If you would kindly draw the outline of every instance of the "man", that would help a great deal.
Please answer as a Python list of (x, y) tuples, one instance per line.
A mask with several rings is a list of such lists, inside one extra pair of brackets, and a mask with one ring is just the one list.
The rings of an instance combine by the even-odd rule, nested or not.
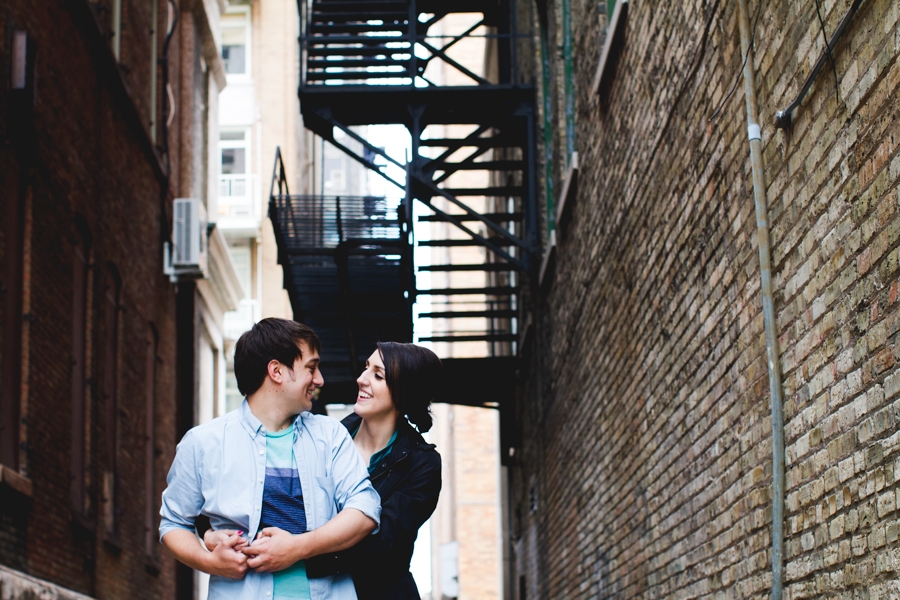
[[(352, 579), (347, 576), (309, 580), (305, 574), (304, 558), (349, 548), (377, 528), (380, 517), (380, 499), (368, 479), (368, 472), (345, 429), (337, 420), (310, 414), (313, 392), (324, 383), (319, 367), (319, 341), (313, 330), (296, 322), (279, 319), (264, 319), (240, 337), (235, 349), (235, 373), (239, 389), (247, 398), (239, 409), (190, 430), (179, 443), (162, 498), (160, 539), (183, 564), (210, 574), (209, 599), (257, 600), (261, 599), (356, 600)], [(215, 528), (237, 531), (210, 553), (194, 533), (196, 517), (206, 514)]]

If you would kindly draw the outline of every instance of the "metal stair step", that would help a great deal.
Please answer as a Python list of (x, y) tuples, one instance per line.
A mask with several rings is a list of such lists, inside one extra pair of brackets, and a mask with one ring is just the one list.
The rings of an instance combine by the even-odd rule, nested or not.
[(387, 23), (379, 25), (364, 23), (313, 23), (310, 30), (315, 34), (357, 34), (371, 32), (379, 32), (396, 31), (402, 33), (406, 33), (408, 26), (402, 23)]
[(442, 188), (447, 192), (455, 196), (522, 196), (525, 192), (525, 188), (521, 186), (501, 186), (499, 187), (473, 188)]
[(474, 335), (461, 335), (443, 336), (439, 335), (435, 336), (420, 337), (418, 341), (443, 342), (471, 342), (475, 341), (496, 342), (510, 342), (518, 340), (518, 336), (514, 334), (476, 334)]
[(409, 64), (409, 59), (404, 60), (388, 59), (346, 59), (344, 60), (308, 60), (307, 65), (308, 69), (318, 69), (339, 67), (346, 68), (352, 68), (376, 66), (401, 66), (405, 67)]
[(357, 57), (358, 56), (378, 56), (380, 55), (389, 56), (397, 54), (411, 54), (409, 47), (405, 48), (390, 48), (384, 45), (380, 45), (361, 47), (347, 47), (341, 46), (337, 47), (329, 45), (317, 46), (310, 48), (308, 52), (310, 57), (345, 56)]
[(394, 1), (384, 2), (379, 2), (375, 0), (330, 0), (328, 1), (319, 1), (314, 3), (312, 10), (313, 15), (324, 12), (341, 13), (351, 15), (356, 15), (370, 13), (376, 13), (397, 12), (408, 14), (406, 2), (398, 2)]
[(436, 166), (436, 170), (445, 171), (459, 171), (463, 170), (467, 171), (480, 170), (505, 171), (524, 170), (525, 166), (524, 161), (502, 160), (496, 161), (484, 161), (478, 162), (474, 161), (463, 163), (441, 163)]
[[(485, 213), (480, 216), (498, 223), (521, 220), (523, 217), (522, 213), (517, 212), (515, 213)], [(423, 215), (418, 217), (418, 221), (423, 222), (445, 222), (446, 220), (442, 215)], [(451, 214), (458, 220), (464, 222), (480, 221), (482, 219), (466, 214)]]
[(331, 35), (327, 36), (318, 34), (313, 37), (308, 38), (309, 44), (313, 46), (324, 43), (357, 44), (369, 44), (376, 43), (381, 44), (393, 42), (408, 42), (408, 40), (398, 36), (370, 36), (348, 35)]
[[(449, 240), (428, 240), (418, 241), (418, 246), (431, 247), (467, 247), (482, 246), (481, 242), (470, 239), (451, 239)], [(487, 240), (496, 245), (506, 247), (515, 245), (505, 238), (495, 237), (491, 237)]]
[(518, 143), (512, 143), (512, 139), (502, 136), (476, 138), (466, 139), (458, 138), (442, 138), (422, 139), (419, 145), (430, 147), (459, 148), (465, 147), (486, 148), (517, 147)]
[(410, 77), (406, 71), (378, 72), (362, 71), (347, 71), (331, 73), (330, 72), (308, 72), (306, 76), (307, 81), (347, 80), (371, 79), (384, 78)]
[(392, 11), (380, 10), (371, 7), (363, 10), (352, 12), (342, 10), (326, 9), (318, 9), (313, 12), (312, 19), (312, 24), (317, 24), (327, 22), (362, 22), (378, 20), (389, 21), (402, 21), (407, 22), (409, 15), (407, 11)]
[(420, 318), (512, 318), (517, 317), (517, 311), (513, 310), (484, 310), (480, 311), (449, 311), (418, 313)]
[(444, 272), (467, 271), (476, 271), (499, 272), (510, 271), (515, 270), (515, 267), (505, 262), (498, 262), (495, 263), (461, 264), (439, 265), (430, 265), (418, 267), (418, 271), (429, 272)]
[(500, 296), (518, 294), (518, 288), (507, 286), (499, 286), (497, 287), (469, 288), (437, 288), (421, 290), (417, 290), (416, 295), (442, 296), (459, 295), (483, 295)]

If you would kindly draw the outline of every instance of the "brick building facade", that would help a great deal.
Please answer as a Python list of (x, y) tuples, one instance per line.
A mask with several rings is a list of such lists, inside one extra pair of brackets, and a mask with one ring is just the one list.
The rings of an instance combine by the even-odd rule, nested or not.
[(163, 247), (172, 229), (173, 197), (199, 197), (214, 216), (216, 182), (210, 171), (209, 127), (215, 136), (216, 99), (224, 81), (216, 31), (221, 3), (214, 1), (119, 0), (34, 3), (14, 0), (0, 4), (0, 186), (3, 201), (0, 261), (4, 267), (0, 292), (0, 374), (0, 596), (16, 599), (50, 595), (63, 598), (182, 598), (194, 595), (193, 573), (177, 566), (156, 541), (159, 501), (178, 438), (202, 411), (224, 403), (202, 395), (202, 332), (221, 326), (222, 312), (236, 308), (236, 283), (220, 233), (210, 231), (208, 279), (175, 283), (164, 273)]
[[(773, 434), (739, 26), (738, 3), (710, 0), (686, 3), (519, 1), (519, 17), (536, 32), (519, 54), (522, 71), (536, 85), (549, 130), (541, 167), (553, 217), (565, 191), (565, 222), (546, 222), (548, 252), (532, 326), (523, 336), (526, 365), (516, 410), (509, 478), (512, 598), (765, 598), (772, 584)], [(776, 337), (783, 385), (785, 446), (784, 589), (786, 598), (885, 598), (900, 595), (897, 467), (900, 409), (898, 270), (900, 138), (898, 3), (894, 0), (819, 2), (825, 36), (813, 0), (796, 3), (749, 3), (748, 23), (756, 23), (750, 64), (756, 75), (765, 191), (770, 227)], [(847, 27), (817, 77), (786, 130), (774, 127), (775, 113), (788, 107), (847, 14)], [(598, 90), (598, 67), (607, 39), (610, 50)]]

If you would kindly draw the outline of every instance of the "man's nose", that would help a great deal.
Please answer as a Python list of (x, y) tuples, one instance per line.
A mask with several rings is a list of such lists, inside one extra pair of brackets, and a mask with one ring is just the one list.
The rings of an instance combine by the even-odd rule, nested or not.
[(313, 382), (317, 387), (322, 387), (324, 384), (324, 379), (321, 371), (317, 368), (314, 375)]

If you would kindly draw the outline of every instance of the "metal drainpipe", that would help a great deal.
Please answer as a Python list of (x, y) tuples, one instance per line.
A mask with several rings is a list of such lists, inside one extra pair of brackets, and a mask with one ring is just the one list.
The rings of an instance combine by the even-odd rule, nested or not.
[(566, 168), (568, 168), (572, 155), (575, 151), (575, 113), (574, 80), (573, 49), (571, 4), (571, 0), (563, 0), (562, 7), (563, 12), (564, 70), (565, 103), (566, 123)]
[(555, 229), (555, 199), (553, 195), (553, 153), (552, 130), (552, 105), (550, 80), (551, 78), (548, 34), (546, 20), (540, 20), (540, 43), (542, 79), (544, 149), (546, 195), (547, 217), (547, 232), (548, 238)]
[[(783, 529), (784, 507), (784, 438), (782, 386), (777, 345), (770, 258), (770, 241), (765, 190), (753, 62), (752, 57), (746, 60), (743, 72), (747, 107), (748, 133), (751, 157), (753, 186), (757, 223), (765, 336), (768, 365), (772, 416), (773, 446), (772, 476), (773, 480), (772, 564), (772, 600), (781, 600), (783, 592)], [(750, 53), (751, 34), (746, 0), (738, 0), (741, 43), (744, 58)]]

